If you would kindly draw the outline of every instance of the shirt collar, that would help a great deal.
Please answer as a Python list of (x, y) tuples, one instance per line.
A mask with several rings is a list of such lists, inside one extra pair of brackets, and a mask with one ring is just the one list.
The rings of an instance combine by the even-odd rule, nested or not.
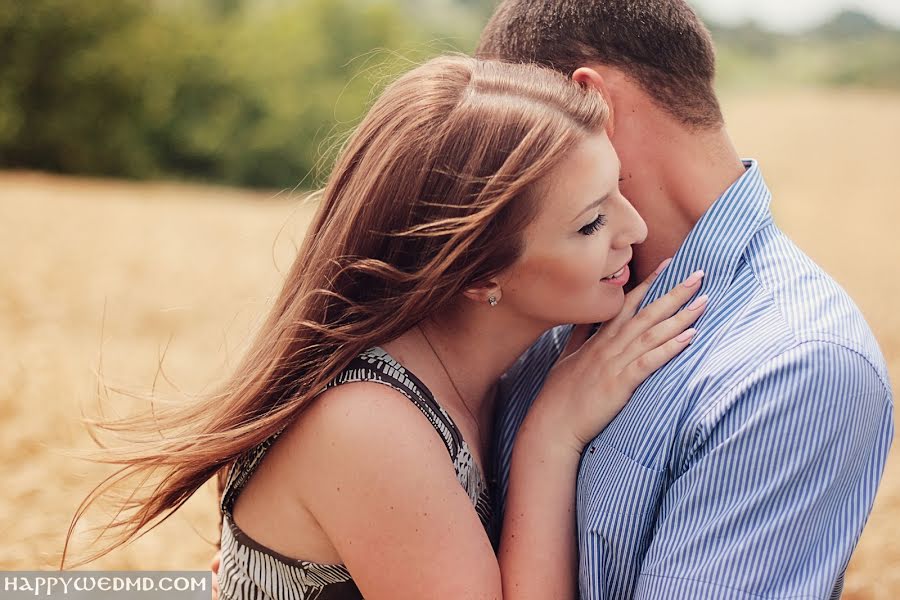
[(674, 256), (672, 261), (653, 283), (641, 304), (641, 308), (662, 296), (696, 270), (702, 269), (705, 273), (701, 288), (702, 292), (709, 294), (711, 303), (715, 301), (717, 293), (726, 289), (732, 280), (740, 260), (755, 233), (772, 220), (770, 210), (771, 194), (762, 177), (757, 160), (743, 160), (746, 170), (711, 206), (695, 225)]

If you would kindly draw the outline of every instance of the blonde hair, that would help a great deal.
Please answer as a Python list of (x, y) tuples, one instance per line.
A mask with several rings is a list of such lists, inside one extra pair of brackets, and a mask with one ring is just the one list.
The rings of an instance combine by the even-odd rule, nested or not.
[(394, 339), (426, 317), (447, 307), (461, 291), (508, 268), (522, 252), (522, 232), (538, 208), (533, 189), (578, 142), (604, 128), (608, 109), (599, 95), (546, 68), (452, 55), (433, 59), (400, 77), (382, 93), (344, 147), (321, 195), (320, 206), (274, 305), (245, 356), (223, 388), (200, 401), (114, 421), (92, 422), (92, 427), (131, 435), (130, 445), (93, 460), (118, 465), (120, 469), (91, 491), (78, 507), (67, 534), (61, 569), (75, 524), (94, 501), (131, 476), (145, 483), (158, 471), (161, 476), (158, 485), (134, 490), (105, 529), (120, 535), (74, 566), (93, 561), (165, 520), (211, 478), (218, 475), (219, 490), (229, 467), (239, 456), (281, 430), (302, 412), (311, 399), (363, 349)]

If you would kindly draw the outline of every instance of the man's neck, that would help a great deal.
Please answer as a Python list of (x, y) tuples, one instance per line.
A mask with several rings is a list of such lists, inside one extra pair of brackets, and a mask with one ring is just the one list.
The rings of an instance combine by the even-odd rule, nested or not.
[(661, 261), (675, 254), (698, 221), (714, 202), (744, 173), (745, 169), (724, 128), (713, 132), (697, 133), (675, 128), (651, 140), (646, 140), (641, 146), (652, 150), (639, 158), (639, 162), (630, 159), (629, 164), (641, 166), (633, 173), (624, 173), (623, 193), (632, 200), (647, 223), (649, 234), (646, 242), (635, 248), (632, 266), (633, 282), (640, 282), (652, 273)]

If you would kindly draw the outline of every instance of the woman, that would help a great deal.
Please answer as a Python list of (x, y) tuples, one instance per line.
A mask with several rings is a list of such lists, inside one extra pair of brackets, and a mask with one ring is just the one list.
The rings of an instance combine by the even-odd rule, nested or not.
[[(604, 129), (608, 111), (600, 96), (546, 69), (453, 56), (435, 59), (401, 77), (381, 95), (342, 152), (321, 199), (321, 205), (271, 313), (228, 386), (204, 402), (107, 428), (153, 431), (161, 426), (166, 439), (146, 439), (129, 454), (116, 456), (124, 475), (148, 475), (161, 466), (166, 479), (144, 496), (136, 494), (114, 526), (126, 530), (120, 541), (88, 559), (105, 554), (161, 515), (174, 511), (214, 474), (229, 474), (224, 486), (220, 598), (517, 598), (575, 597), (574, 481), (581, 449), (616, 415), (639, 382), (687, 346), (706, 298), (678, 311), (699, 286), (700, 272), (633, 317), (650, 280), (624, 295), (632, 245), (645, 239), (646, 226), (618, 189), (618, 161)], [(496, 381), (544, 331), (561, 324), (605, 322), (601, 330), (555, 365), (516, 439), (503, 524), (492, 521), (488, 454)]]

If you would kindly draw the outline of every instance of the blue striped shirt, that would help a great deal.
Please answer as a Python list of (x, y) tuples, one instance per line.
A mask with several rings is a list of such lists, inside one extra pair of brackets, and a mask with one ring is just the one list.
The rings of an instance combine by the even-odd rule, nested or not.
[[(755, 161), (747, 161), (745, 173), (704, 214), (646, 296), (642, 307), (663, 295), (697, 268), (706, 271), (701, 290), (711, 296), (692, 345), (643, 383), (617, 418), (585, 449), (578, 473), (577, 504), (580, 591), (583, 599), (665, 599), (838, 598), (842, 592), (844, 571), (871, 509), (893, 435), (893, 403), (886, 365), (870, 329), (848, 295), (775, 226), (769, 208), (771, 197)], [(495, 449), (499, 512), (508, 486), (508, 462), (516, 429), (571, 332), (571, 325), (550, 330), (522, 356), (501, 381)]]

